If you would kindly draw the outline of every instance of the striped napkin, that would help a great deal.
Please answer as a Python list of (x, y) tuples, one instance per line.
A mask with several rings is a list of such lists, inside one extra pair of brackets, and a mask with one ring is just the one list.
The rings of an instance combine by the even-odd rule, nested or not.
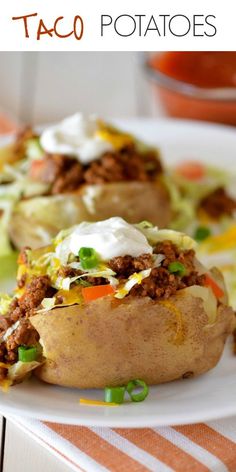
[(169, 427), (162, 427), (150, 429), (128, 429), (74, 426), (43, 422), (33, 419), (13, 418), (7, 418), (22, 429), (64, 462), (71, 470), (87, 472), (143, 472), (147, 471), (164, 472), (236, 472), (236, 417), (200, 424)]

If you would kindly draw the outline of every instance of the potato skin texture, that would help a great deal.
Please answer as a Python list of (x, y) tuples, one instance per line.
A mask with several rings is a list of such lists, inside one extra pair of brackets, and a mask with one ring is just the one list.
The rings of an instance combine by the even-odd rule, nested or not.
[(167, 227), (171, 220), (172, 214), (169, 195), (167, 190), (162, 182), (158, 180), (154, 182), (123, 182), (111, 183), (98, 186), (100, 190), (98, 197), (94, 201), (93, 217), (96, 222), (98, 214), (100, 219), (106, 219), (113, 216), (119, 216), (125, 219), (131, 224), (135, 224), (141, 221), (146, 220), (162, 228)]
[[(168, 299), (169, 305), (154, 301), (147, 297), (143, 298), (128, 297), (120, 301), (108, 296), (92, 302), (86, 305), (58, 308), (43, 314), (38, 314), (31, 318), (31, 323), (38, 330), (46, 358), (45, 363), (36, 370), (36, 375), (45, 382), (69, 387), (88, 388), (101, 388), (122, 385), (135, 378), (142, 378), (149, 386), (178, 379), (190, 374), (196, 376), (213, 368), (219, 360), (228, 334), (232, 332), (234, 325), (234, 314), (232, 309), (223, 305), (218, 307), (216, 322), (212, 325), (208, 325), (208, 318), (203, 309), (202, 300), (186, 293), (182, 296), (181, 291)], [(171, 306), (176, 307), (181, 316), (177, 317)]]
[[(126, 182), (106, 184), (95, 186), (83, 186), (79, 193), (67, 194), (46, 197), (36, 197), (32, 199), (19, 202), (11, 218), (9, 225), (9, 233), (12, 243), (19, 249), (25, 246), (29, 246), (33, 249), (50, 243), (52, 238), (61, 230), (79, 223), (83, 221), (96, 221), (106, 219), (113, 216), (118, 216), (122, 217), (131, 223), (137, 223), (143, 220), (148, 220), (161, 228), (167, 227), (171, 220), (172, 215), (169, 195), (165, 187), (160, 180), (155, 182)], [(86, 204), (89, 192), (93, 192), (97, 190), (97, 196), (93, 197), (92, 206)]]

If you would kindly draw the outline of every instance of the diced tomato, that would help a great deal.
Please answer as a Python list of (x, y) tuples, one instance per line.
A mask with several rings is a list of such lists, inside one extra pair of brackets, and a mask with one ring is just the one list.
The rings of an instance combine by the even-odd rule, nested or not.
[(17, 264), (20, 265), (24, 264), (25, 261), (24, 260), (22, 252), (20, 252), (17, 259)]
[(224, 296), (224, 292), (214, 280), (207, 274), (205, 277), (205, 286), (210, 287), (212, 290), (217, 299), (219, 299)]
[(195, 161), (185, 161), (187, 162), (180, 163), (176, 168), (176, 173), (180, 175), (189, 180), (198, 180), (202, 179), (205, 175), (206, 171), (205, 170), (205, 166), (199, 162)]
[(47, 162), (43, 159), (37, 159), (32, 162), (29, 173), (30, 177), (35, 180), (40, 179), (40, 177), (44, 171), (46, 163)]
[(86, 287), (82, 289), (82, 294), (85, 302), (87, 303), (89, 302), (97, 299), (114, 293), (115, 292), (114, 288), (110, 285), (98, 285), (100, 286)]

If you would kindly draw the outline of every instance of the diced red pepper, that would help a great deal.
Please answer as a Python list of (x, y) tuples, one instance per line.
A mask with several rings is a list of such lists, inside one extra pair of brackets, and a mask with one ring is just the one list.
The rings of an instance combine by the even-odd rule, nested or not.
[(100, 285), (98, 286), (86, 287), (82, 289), (82, 294), (85, 302), (87, 303), (89, 302), (108, 295), (114, 294), (115, 290), (114, 289), (111, 285)]
[(217, 299), (219, 299), (223, 297), (224, 296), (224, 292), (214, 280), (207, 274), (205, 277), (205, 286), (210, 287), (212, 290)]

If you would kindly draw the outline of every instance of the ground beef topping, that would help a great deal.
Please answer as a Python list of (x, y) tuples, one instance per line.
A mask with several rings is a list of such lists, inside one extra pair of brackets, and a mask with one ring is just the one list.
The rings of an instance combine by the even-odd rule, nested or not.
[(209, 216), (215, 219), (219, 219), (220, 217), (225, 215), (232, 216), (234, 211), (236, 210), (236, 201), (228, 195), (223, 187), (219, 187), (207, 196), (200, 201), (199, 209), (203, 209)]
[(83, 273), (81, 270), (71, 268), (70, 266), (63, 266), (59, 269), (58, 274), (58, 276), (64, 278), (70, 277), (70, 278), (74, 277)]
[(198, 275), (197, 272), (192, 272), (188, 275), (181, 278), (175, 274), (171, 274), (168, 270), (162, 267), (159, 267), (152, 269), (150, 276), (144, 279), (141, 284), (137, 284), (132, 288), (130, 292), (130, 296), (139, 296), (143, 297), (147, 296), (153, 299), (158, 299), (162, 298), (166, 299), (175, 294), (176, 294), (177, 290), (183, 289), (192, 285), (204, 285), (205, 275)]
[(149, 151), (142, 155), (138, 153), (134, 147), (131, 146), (119, 152), (107, 153), (104, 154), (101, 159), (91, 163), (91, 164), (84, 174), (85, 182), (89, 184), (100, 184), (108, 182), (127, 181), (150, 181), (154, 180), (156, 176), (162, 172), (161, 164), (157, 157), (155, 152)]
[[(170, 241), (163, 241), (165, 242), (158, 243), (154, 249), (154, 253), (159, 254), (163, 254), (165, 257), (161, 263), (160, 267), (154, 267), (151, 272), (149, 277), (144, 278), (140, 285), (136, 284), (131, 290), (129, 295), (133, 296), (150, 297), (154, 299), (164, 298), (168, 298), (179, 290), (183, 289), (192, 285), (204, 285), (205, 275), (199, 275), (195, 268), (194, 263), (195, 253), (192, 249), (184, 251), (180, 251), (175, 244)], [(182, 277), (176, 274), (171, 274), (168, 269), (169, 264), (173, 262), (181, 262), (184, 266), (186, 270), (186, 274)]]
[(42, 161), (39, 161), (38, 165), (35, 170), (33, 166), (30, 173), (30, 174), (33, 179), (49, 184), (51, 184), (50, 194), (56, 194), (68, 192), (71, 192), (77, 189), (83, 181), (83, 171), (81, 165), (76, 159), (61, 155), (54, 154), (56, 155), (46, 155)]
[(28, 318), (34, 314), (35, 309), (39, 306), (43, 299), (43, 298), (53, 296), (55, 290), (51, 286), (50, 278), (47, 276), (34, 276), (31, 280), (26, 286), (24, 293), (20, 298), (14, 298), (11, 304), (9, 314), (8, 312), (8, 317), (13, 324), (21, 318)]
[(24, 294), (19, 298), (14, 298), (10, 306), (9, 313), (5, 316), (0, 316), (0, 336), (11, 326), (19, 320), (19, 325), (8, 338), (7, 341), (0, 344), (0, 361), (3, 362), (12, 363), (16, 362), (18, 356), (17, 351), (18, 347), (22, 345), (31, 346), (36, 344), (39, 338), (39, 336), (37, 332), (31, 324), (28, 318), (35, 313), (35, 310), (40, 304), (44, 298), (53, 296), (55, 290), (51, 288), (50, 278), (47, 276), (35, 276), (26, 286)]
[(19, 325), (7, 339), (6, 341), (1, 343), (0, 348), (0, 361), (12, 364), (16, 362), (18, 358), (18, 347), (23, 345), (26, 346), (33, 346), (37, 343), (39, 339), (39, 335), (35, 329), (31, 324), (29, 320), (25, 319), (20, 321)]
[[(58, 276), (63, 278), (70, 277), (70, 278), (75, 277), (81, 275), (83, 275), (84, 272), (80, 270), (72, 268), (68, 266), (64, 266), (60, 268), (58, 272)], [(95, 277), (89, 276), (91, 277), (86, 276), (82, 281), (82, 284), (84, 280), (88, 285), (103, 285), (108, 283), (107, 279), (103, 277)], [(75, 285), (77, 282), (76, 280)], [(74, 284), (70, 285), (73, 286)]]
[(39, 336), (37, 332), (33, 327), (28, 320), (22, 320), (18, 327), (8, 338), (6, 344), (7, 349), (11, 351), (16, 349), (18, 346), (23, 345), (27, 345), (31, 346), (36, 344), (39, 338)]
[(128, 255), (121, 257), (116, 257), (110, 260), (109, 263), (110, 268), (115, 272), (117, 277), (123, 279), (127, 278), (134, 273), (147, 269), (152, 267), (152, 255), (148, 254), (144, 254), (136, 258)]
[[(204, 285), (205, 276), (197, 273), (194, 263), (195, 255), (194, 250), (189, 250), (181, 251), (170, 241), (165, 241), (157, 244), (154, 250), (154, 254), (162, 254), (164, 258), (159, 267), (153, 267), (149, 277), (144, 278), (141, 284), (137, 284), (130, 290), (130, 296), (148, 296), (153, 299), (168, 298), (179, 290), (194, 285)], [(153, 264), (152, 257), (150, 254), (145, 254), (136, 258), (129, 256), (119, 257), (112, 259), (109, 263), (110, 267), (115, 271), (119, 279), (126, 279), (135, 272), (151, 268)], [(173, 262), (179, 262), (184, 265), (187, 273), (181, 277), (179, 275), (170, 273), (168, 269), (169, 264)]]
[(61, 155), (46, 155), (36, 166), (34, 162), (30, 172), (31, 178), (51, 185), (49, 193), (56, 194), (75, 191), (83, 184), (100, 184), (112, 182), (127, 181), (153, 181), (162, 171), (161, 164), (154, 150), (140, 154), (135, 148), (135, 146), (130, 146), (120, 151), (105, 153), (102, 157), (89, 165), (83, 166), (75, 158)]
[[(137, 284), (130, 290), (130, 296), (148, 296), (153, 299), (168, 298), (179, 290), (194, 285), (204, 285), (205, 276), (197, 273), (194, 264), (195, 252), (191, 250), (180, 251), (171, 241), (165, 241), (157, 244), (154, 250), (154, 254), (162, 254), (164, 258), (159, 267), (153, 267), (149, 277), (144, 278), (141, 284)], [(127, 256), (116, 258), (110, 261), (110, 267), (118, 273), (120, 279), (126, 278), (135, 272), (149, 268), (152, 266), (152, 256), (148, 254), (133, 259), (131, 256)], [(183, 277), (170, 273), (168, 269), (169, 264), (173, 262), (179, 262), (185, 266), (186, 273)]]
[(175, 245), (170, 241), (165, 241), (163, 242), (158, 243), (154, 249), (154, 253), (158, 254), (162, 254), (166, 257), (165, 258), (162, 263), (162, 267), (166, 268), (168, 267), (170, 263), (177, 261), (183, 264), (188, 272), (189, 273), (193, 271), (195, 266), (194, 267), (195, 252), (193, 249), (182, 251), (179, 250), (176, 245)]

